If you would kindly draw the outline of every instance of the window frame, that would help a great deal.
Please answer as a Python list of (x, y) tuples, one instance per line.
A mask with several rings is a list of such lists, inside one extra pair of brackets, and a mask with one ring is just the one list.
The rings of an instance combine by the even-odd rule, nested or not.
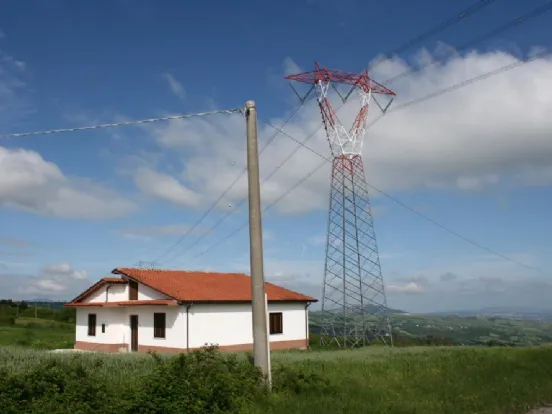
[(270, 312), (269, 315), (269, 331), (270, 335), (274, 335), (283, 334), (283, 312)]
[[(153, 315), (153, 337), (157, 339), (166, 339), (166, 313), (162, 312), (155, 312)], [(161, 322), (158, 318), (162, 318), (162, 322), (160, 326), (159, 323)]]
[(88, 316), (88, 327), (87, 336), (96, 336), (97, 314), (93, 313), (89, 313)]

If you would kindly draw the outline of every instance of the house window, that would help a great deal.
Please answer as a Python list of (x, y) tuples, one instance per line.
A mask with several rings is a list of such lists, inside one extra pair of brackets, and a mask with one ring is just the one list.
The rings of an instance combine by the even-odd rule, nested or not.
[(96, 314), (88, 314), (88, 336), (95, 336), (96, 334)]
[(129, 280), (129, 300), (138, 300), (138, 282), (131, 280)]
[(269, 330), (270, 334), (282, 334), (283, 332), (283, 314), (280, 312), (276, 313), (270, 313), (269, 316)]
[(154, 313), (154, 338), (165, 338), (166, 332), (166, 314), (164, 313)]
[(105, 324), (102, 324), (101, 327), (101, 332), (104, 333), (105, 333)]

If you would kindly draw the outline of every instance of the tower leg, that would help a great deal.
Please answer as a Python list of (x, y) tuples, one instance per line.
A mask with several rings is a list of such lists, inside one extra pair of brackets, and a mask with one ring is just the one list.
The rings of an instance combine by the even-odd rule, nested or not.
[(322, 305), (321, 326), (321, 345), (335, 344), (341, 347), (354, 347), (366, 345), (376, 340), (392, 346), (392, 339), (385, 292), (369, 199), (368, 188), (364, 173), (362, 157), (358, 155), (349, 156), (338, 156), (333, 159), (328, 224), (326, 242), (326, 253)]

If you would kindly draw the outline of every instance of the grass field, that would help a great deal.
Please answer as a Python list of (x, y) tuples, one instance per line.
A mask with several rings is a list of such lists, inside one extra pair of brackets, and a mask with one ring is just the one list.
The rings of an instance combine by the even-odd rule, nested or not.
[[(348, 351), (288, 352), (273, 353), (273, 367), (276, 392), (269, 398), (256, 398), (238, 411), (251, 414), (333, 413), (444, 414), (506, 414), (525, 413), (531, 408), (552, 400), (552, 347), (520, 348), (478, 348), (474, 347), (386, 349), (379, 347)], [(167, 374), (167, 388), (160, 390), (146, 389), (149, 377), (154, 376), (159, 367), (155, 359), (147, 355), (108, 355), (96, 354), (64, 355), (13, 348), (0, 348), (0, 373), (5, 378), (22, 375), (42, 367), (79, 362), (87, 368), (86, 375), (80, 373), (78, 384), (102, 384), (108, 394), (101, 397), (106, 401), (122, 401), (130, 395), (145, 393), (148, 399), (162, 398), (159, 407), (171, 399), (178, 400), (184, 398), (177, 386), (178, 378), (172, 378)], [(214, 387), (221, 374), (216, 377), (202, 379), (208, 387)], [(164, 405), (165, 412), (184, 412), (171, 409)], [(232, 374), (232, 382), (237, 381), (238, 374)], [(164, 375), (155, 378), (156, 385)], [(203, 364), (199, 372), (207, 372)], [(0, 403), (4, 391), (0, 388)], [(96, 407), (94, 412), (105, 412)]]
[(42, 349), (71, 348), (74, 342), (74, 324), (54, 321), (45, 319), (26, 317), (20, 317), (15, 319), (15, 325), (0, 325), (0, 346), (17, 346), (29, 348)]

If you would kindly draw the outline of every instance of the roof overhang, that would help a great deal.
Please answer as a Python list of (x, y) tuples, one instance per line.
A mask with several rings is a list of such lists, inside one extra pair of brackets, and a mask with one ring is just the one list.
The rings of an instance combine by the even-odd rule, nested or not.
[(117, 307), (140, 306), (177, 306), (179, 305), (178, 301), (174, 300), (134, 300), (130, 301), (108, 302), (86, 302), (68, 303), (63, 306), (68, 307), (111, 307), (115, 308)]

